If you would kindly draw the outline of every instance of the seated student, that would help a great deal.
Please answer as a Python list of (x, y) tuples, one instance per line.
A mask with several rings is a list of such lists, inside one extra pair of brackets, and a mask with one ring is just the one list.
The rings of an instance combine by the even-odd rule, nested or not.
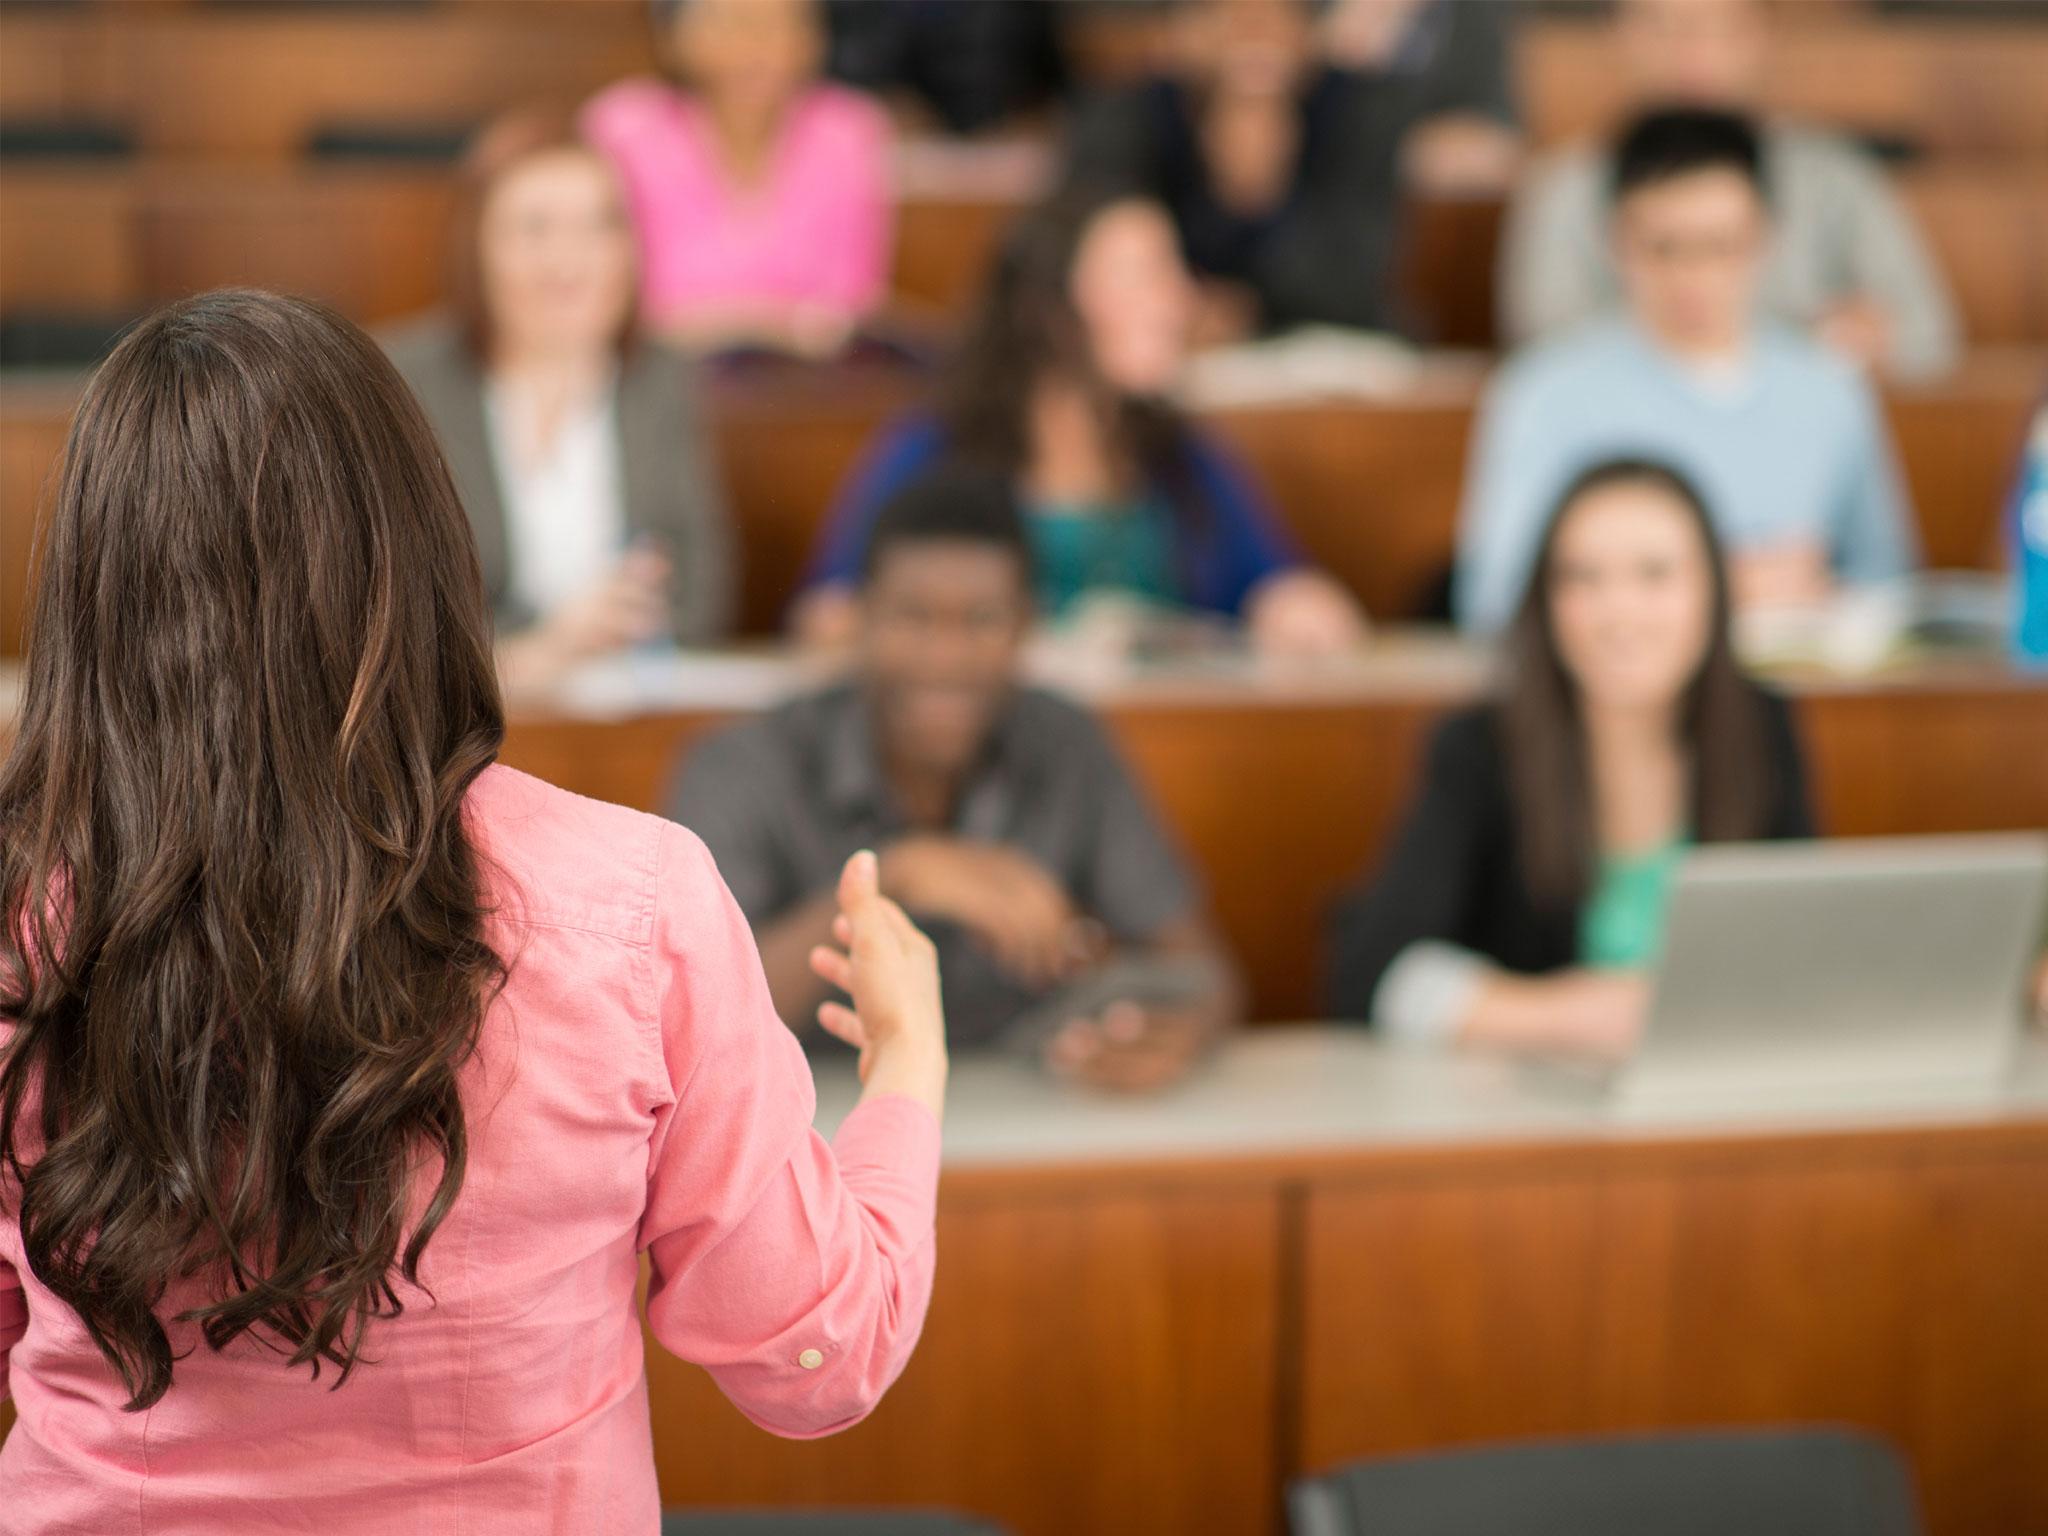
[(1490, 388), (1477, 429), (1460, 524), (1455, 604), (1461, 624), (1485, 631), (1500, 626), (1523, 587), (1543, 515), (1563, 485), (1588, 461), (1618, 453), (1648, 453), (1671, 460), (1698, 484), (1731, 554), (1738, 607), (1802, 605), (1823, 601), (1835, 581), (1868, 582), (1899, 576), (1915, 564), (1916, 544), (1881, 411), (1870, 387), (1849, 363), (1797, 333), (1754, 318), (1753, 300), (1770, 229), (1756, 138), (1745, 120), (1713, 111), (1675, 110), (1650, 114), (1629, 128), (1616, 152), (1610, 227), (1629, 302), (1624, 317), (1593, 323), (1514, 360)]
[(1357, 132), (1363, 88), (1356, 77), (1318, 63), (1312, 12), (1305, 0), (1184, 0), (1173, 20), (1173, 69), (1084, 104), (1071, 127), (1067, 159), (1073, 178), (1127, 185), (1161, 202), (1175, 222), (1186, 259), (1202, 283), (1198, 333), (1203, 342), (1225, 342), (1313, 322), (1387, 331), (1401, 328), (1393, 293), (1399, 178), (1392, 148)]
[(1361, 75), (1365, 88), (1355, 93), (1362, 114), (1355, 130), (1370, 137), (1359, 149), (1373, 164), (1396, 160), (1407, 185), (1441, 196), (1472, 196), (1504, 192), (1520, 162), (1522, 143), (1510, 59), (1514, 17), (1513, 0), (1331, 0), (1320, 25), (1323, 56), (1332, 66)]
[(834, 872), (857, 849), (879, 852), (882, 889), (928, 926), (941, 955), (950, 1042), (969, 1047), (987, 1043), (1115, 950), (1182, 959), (1214, 979), (1205, 996), (1155, 1011), (1113, 1004), (1098, 1017), (1073, 1019), (1050, 1037), (1049, 1063), (1086, 1082), (1138, 1090), (1175, 1079), (1236, 1015), (1235, 985), (1190, 877), (1100, 727), (1077, 707), (1018, 683), (1019, 653), (1031, 619), (1030, 554), (1021, 517), (1001, 476), (943, 465), (893, 495), (866, 544), (855, 677), (711, 739), (688, 758), (669, 812), (704, 840), (757, 935), (771, 991), (785, 1020), (809, 1020), (824, 992), (806, 957), (832, 933)]
[[(1960, 346), (1957, 320), (1944, 281), (1876, 159), (1848, 138), (1812, 126), (1777, 121), (1762, 129), (1763, 180), (1775, 214), (1775, 234), (1760, 295), (1770, 315), (1814, 334), (1862, 362), (1878, 363), (1902, 375), (1928, 375), (1953, 366)], [(1499, 307), (1508, 336), (1518, 343), (1562, 333), (1618, 301), (1621, 287), (1606, 237), (1607, 156), (1603, 146), (1582, 146), (1560, 153), (1529, 176), (1510, 209), (1503, 237)], [(1688, 105), (1746, 112), (1760, 111), (1768, 54), (1767, 0), (1621, 0), (1618, 24), (1622, 56), (1637, 101), (1646, 107)]]
[(508, 695), (540, 692), (578, 661), (659, 637), (696, 645), (720, 639), (729, 627), (736, 579), (725, 505), (687, 360), (635, 333), (632, 241), (616, 180), (608, 165), (562, 122), (538, 114), (507, 119), (483, 133), (462, 167), (453, 226), (450, 307), (387, 338), (387, 349), (432, 422), (471, 521), (498, 632), (500, 672)]
[(1191, 294), (1168, 221), (1151, 201), (1070, 188), (1018, 223), (1000, 253), (979, 310), (939, 396), (939, 411), (899, 424), (873, 449), (831, 512), (794, 618), (799, 638), (820, 646), (843, 642), (854, 624), (853, 582), (878, 511), (896, 491), (947, 456), (974, 457), (1006, 472), (1027, 509), (1038, 601), (1047, 618), (1061, 618), (1087, 593), (1108, 590), (1240, 618), (1256, 648), (1313, 655), (1342, 650), (1363, 637), (1363, 614), (1333, 579), (1306, 566), (1239, 463), (1173, 408), (1169, 394), (1185, 359)]
[(1588, 468), (1558, 498), (1505, 648), (1506, 683), (1495, 700), (1452, 717), (1436, 730), (1417, 798), (1376, 877), (1340, 906), (1332, 931), (1331, 999), (1336, 1017), (1370, 1020), (1402, 1039), (1616, 1056), (1634, 1043), (1648, 999), (1643, 971), (1659, 950), (1669, 877), (1688, 843), (1807, 836), (1812, 830), (1801, 757), (1788, 706), (1745, 676), (1730, 652), (1730, 580), (1699, 493), (1671, 467), (1619, 459)]
[(826, 0), (829, 42), (826, 70), (834, 78), (887, 101), (900, 117), (933, 121), (948, 134), (969, 135), (1000, 130), (1026, 113), (1045, 107), (1063, 92), (1068, 76), (1064, 35), (1070, 8), (1040, 0)]
[(626, 81), (601, 93), (583, 110), (582, 127), (615, 160), (626, 184), (642, 244), (642, 304), (650, 326), (669, 338), (706, 351), (761, 346), (808, 355), (828, 355), (844, 345), (856, 324), (886, 298), (893, 213), (888, 122), (882, 108), (861, 93), (817, 79), (825, 45), (819, 0), (656, 0), (656, 16), (686, 89), (649, 79)]

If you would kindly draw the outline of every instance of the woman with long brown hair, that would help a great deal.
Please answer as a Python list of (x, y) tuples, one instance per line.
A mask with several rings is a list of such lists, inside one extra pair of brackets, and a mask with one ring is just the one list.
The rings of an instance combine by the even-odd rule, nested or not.
[(1100, 591), (1240, 619), (1254, 647), (1283, 654), (1323, 654), (1356, 645), (1365, 634), (1362, 610), (1334, 579), (1305, 562), (1246, 469), (1208, 432), (1176, 410), (1172, 395), (1188, 353), (1194, 293), (1168, 216), (1156, 203), (1124, 191), (1075, 185), (1023, 216), (1008, 234), (933, 413), (904, 420), (883, 433), (830, 512), (794, 615), (797, 634), (815, 645), (842, 643), (855, 628), (855, 584), (869, 532), (883, 505), (932, 467), (953, 457), (988, 466), (1010, 479), (1027, 514), (1040, 614), (1055, 620)]
[(1582, 470), (1554, 507), (1518, 616), (1504, 640), (1505, 685), (1497, 699), (1452, 717), (1438, 729), (1423, 769), (1420, 795), (1376, 879), (1341, 907), (1335, 925), (1332, 1000), (1337, 1017), (1371, 1019), (1395, 1036), (1543, 1052), (1626, 1053), (1641, 1027), (1669, 877), (1689, 843), (1807, 836), (1813, 831), (1798, 743), (1786, 704), (1743, 673), (1731, 650), (1729, 578), (1705, 505), (1691, 483), (1663, 464), (1617, 459)]
[(930, 946), (877, 892), (870, 855), (848, 864), (837, 938), (813, 963), (854, 998), (822, 1022), (864, 1048), (866, 1095), (830, 1146), (811, 1130), (812, 1088), (799, 1046), (774, 1015), (747, 928), (696, 838), (662, 820), (583, 800), (494, 764), (503, 729), (478, 560), (431, 432), (395, 372), (361, 332), (312, 304), (232, 290), (174, 304), (133, 330), (92, 380), (74, 421), (39, 563), (19, 735), (0, 777), (0, 1369), (20, 1414), (0, 1458), (10, 1528), (54, 1531), (653, 1531), (658, 1517), (634, 1281), (649, 1256), (648, 1323), (758, 1422), (782, 1434), (824, 1434), (864, 1415), (907, 1360), (929, 1295), (944, 1044)]

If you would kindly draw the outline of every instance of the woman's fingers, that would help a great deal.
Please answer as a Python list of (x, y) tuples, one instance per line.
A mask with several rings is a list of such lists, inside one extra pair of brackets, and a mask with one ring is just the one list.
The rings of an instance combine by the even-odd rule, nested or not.
[(837, 1002), (827, 1001), (819, 1006), (817, 1017), (821, 1027), (841, 1041), (857, 1049), (864, 1049), (867, 1044), (865, 1031), (855, 1011)]
[(843, 947), (850, 948), (854, 937), (853, 928), (849, 919), (843, 913), (835, 916), (832, 925), (833, 938)]
[(878, 861), (873, 851), (861, 850), (850, 857), (842, 869), (837, 894), (842, 915), (854, 929), (885, 900), (880, 896)]
[(836, 988), (851, 995), (855, 969), (847, 953), (821, 945), (813, 948), (809, 955), (809, 962), (813, 972)]

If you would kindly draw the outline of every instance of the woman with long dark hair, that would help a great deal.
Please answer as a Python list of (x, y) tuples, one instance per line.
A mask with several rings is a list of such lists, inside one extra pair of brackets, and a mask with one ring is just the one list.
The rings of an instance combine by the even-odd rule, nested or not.
[(1172, 406), (1171, 391), (1186, 358), (1194, 295), (1169, 218), (1157, 204), (1130, 194), (1076, 186), (1021, 219), (999, 253), (980, 306), (940, 391), (938, 410), (898, 424), (873, 448), (832, 511), (795, 614), (797, 634), (811, 643), (836, 643), (852, 632), (853, 588), (869, 530), (884, 503), (938, 462), (957, 456), (998, 470), (1012, 479), (1029, 518), (1041, 612), (1056, 619), (1088, 593), (1106, 590), (1241, 619), (1259, 648), (1292, 653), (1324, 653), (1356, 643), (1363, 631), (1361, 611), (1334, 580), (1306, 565), (1241, 464)]
[(1496, 699), (1445, 721), (1429, 749), (1419, 796), (1376, 879), (1341, 906), (1334, 928), (1332, 999), (1337, 1016), (1372, 1020), (1395, 1035), (1528, 1050), (1621, 1054), (1634, 1042), (1648, 997), (1644, 971), (1658, 952), (1668, 876), (1689, 843), (1807, 836), (1813, 831), (1800, 755), (1788, 706), (1743, 673), (1731, 650), (1727, 571), (1701, 497), (1677, 472), (1654, 462), (1616, 459), (1582, 471), (1553, 509), (1532, 578), (1504, 644), (1505, 685)]
[(135, 328), (91, 381), (72, 427), (33, 594), (20, 731), (0, 777), (0, 1369), (20, 1416), (0, 1456), (9, 1528), (42, 1531), (653, 1531), (658, 1515), (634, 1283), (647, 1254), (649, 1325), (758, 1422), (783, 1434), (824, 1434), (865, 1414), (908, 1358), (929, 1294), (944, 1039), (930, 946), (876, 891), (872, 856), (848, 864), (838, 941), (813, 962), (855, 999), (821, 1019), (863, 1047), (867, 1095), (830, 1146), (811, 1131), (812, 1088), (799, 1045), (774, 1015), (748, 930), (699, 841), (666, 821), (579, 799), (493, 763), (503, 732), (482, 583), (465, 519), (424, 417), (376, 346), (327, 310), (262, 294), (224, 291), (175, 304)]

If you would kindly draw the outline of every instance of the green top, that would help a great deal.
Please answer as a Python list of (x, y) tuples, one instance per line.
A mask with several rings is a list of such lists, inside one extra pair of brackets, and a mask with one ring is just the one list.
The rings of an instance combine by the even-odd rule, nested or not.
[(1035, 559), (1037, 596), (1043, 616), (1055, 620), (1088, 592), (1109, 589), (1171, 605), (1179, 596), (1172, 563), (1175, 533), (1171, 508), (1155, 496), (1131, 505), (1087, 504), (1043, 504), (1032, 507), (1027, 521)]
[(1580, 964), (1594, 968), (1634, 969), (1654, 964), (1661, 951), (1672, 877), (1690, 842), (1689, 836), (1683, 835), (1663, 845), (1622, 856), (1602, 855), (1593, 891), (1579, 916), (1578, 947)]

